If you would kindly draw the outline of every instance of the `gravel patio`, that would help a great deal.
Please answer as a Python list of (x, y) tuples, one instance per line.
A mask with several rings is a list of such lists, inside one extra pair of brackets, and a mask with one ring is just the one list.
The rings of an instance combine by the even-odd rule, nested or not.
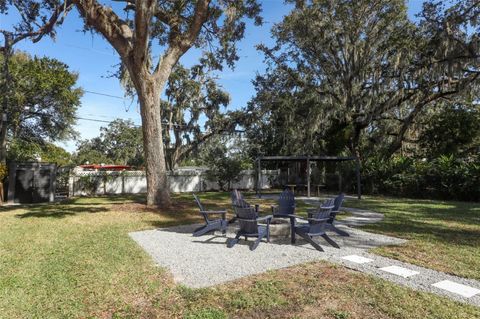
[(344, 237), (331, 233), (331, 237), (340, 245), (341, 249), (333, 248), (320, 239), (318, 241), (326, 251), (321, 253), (301, 239), (293, 246), (288, 238), (273, 238), (271, 243), (262, 242), (255, 251), (250, 251), (249, 246), (252, 242), (241, 240), (234, 248), (227, 248), (226, 239), (234, 237), (235, 226), (230, 226), (226, 236), (219, 233), (206, 235), (199, 237), (192, 237), (192, 231), (200, 225), (187, 225), (135, 232), (129, 234), (153, 259), (155, 263), (170, 270), (176, 282), (192, 288), (197, 288), (213, 286), (251, 275), (288, 267), (302, 263), (325, 260), (419, 290), (430, 292), (449, 297), (455, 300), (480, 306), (480, 282), (470, 279), (466, 279), (372, 254), (368, 250), (380, 246), (404, 244), (407, 240), (368, 232), (345, 226), (349, 224), (355, 225), (377, 220), (382, 217), (377, 213), (359, 210), (348, 210), (354, 215), (341, 222), (341, 227), (350, 232), (350, 237)]

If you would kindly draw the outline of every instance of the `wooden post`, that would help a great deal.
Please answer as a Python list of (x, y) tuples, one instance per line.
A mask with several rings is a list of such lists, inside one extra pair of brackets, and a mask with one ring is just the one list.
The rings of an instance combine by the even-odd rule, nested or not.
[(309, 155), (308, 157), (307, 155), (307, 197), (310, 197), (311, 193), (310, 185), (311, 179), (310, 159)]
[(16, 170), (17, 166), (15, 162), (11, 162), (9, 166), (9, 176), (8, 181), (9, 183), (7, 197), (7, 201), (9, 204), (13, 204), (14, 203), (15, 189)]
[(338, 175), (338, 179), (339, 193), (343, 192), (342, 191), (342, 180), (341, 169), (340, 171), (338, 163), (337, 161), (336, 170)]
[(49, 165), (50, 175), (49, 195), (49, 202), (54, 202), (55, 200), (56, 185), (57, 165), (53, 163)]
[(356, 168), (357, 186), (357, 193), (358, 199), (361, 199), (361, 186), (360, 169), (360, 163), (358, 157), (356, 159)]
[(260, 198), (261, 198), (261, 189), (262, 179), (261, 164), (261, 160), (259, 157), (257, 160), (257, 197)]

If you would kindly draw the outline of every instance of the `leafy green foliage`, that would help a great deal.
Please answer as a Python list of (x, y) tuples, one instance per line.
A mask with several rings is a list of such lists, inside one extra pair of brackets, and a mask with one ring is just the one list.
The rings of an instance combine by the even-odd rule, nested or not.
[(480, 65), (477, 59), (480, 39), (475, 34), (479, 26), (480, 8), (469, 1), (459, 1), (448, 7), (426, 3), (417, 23), (408, 19), (405, 1), (371, 1), (365, 0), (335, 1), (321, 0), (317, 1), (295, 1), (295, 7), (282, 21), (273, 27), (272, 34), (277, 43), (271, 47), (262, 45), (258, 48), (264, 53), (268, 67), (266, 73), (257, 77), (254, 83), (258, 92), (247, 108), (251, 115), (251, 122), (247, 124), (255, 153), (292, 155), (297, 154), (328, 153), (334, 155), (346, 150), (357, 156), (381, 153), (386, 159), (399, 150), (408, 136), (418, 116), (444, 98), (464, 100), (472, 100), (478, 90), (478, 77)]
[(42, 162), (56, 163), (58, 165), (67, 165), (71, 163), (71, 154), (64, 149), (51, 143), (39, 144), (21, 139), (14, 139), (9, 144), (7, 159), (10, 161), (16, 161), (20, 162), (25, 161), (36, 161), (40, 158)]
[(176, 65), (167, 83), (165, 93), (166, 99), (161, 101), (162, 113), (162, 119), (165, 129), (163, 136), (165, 145), (167, 166), (173, 169), (201, 146), (211, 139), (225, 133), (232, 132), (235, 128), (239, 112), (224, 112), (230, 101), (230, 95), (221, 88), (212, 76), (202, 65), (196, 65), (188, 69), (181, 65)]
[(100, 136), (89, 140), (80, 141), (77, 146), (77, 150), (75, 154), (75, 162), (81, 164), (85, 164), (86, 162), (100, 164), (100, 163), (111, 164), (116, 164), (138, 166), (142, 166), (144, 161), (143, 156), (143, 141), (141, 128), (137, 126), (131, 121), (118, 119), (113, 121), (106, 127), (102, 127)]
[(205, 155), (202, 160), (209, 168), (206, 173), (209, 180), (217, 182), (221, 189), (226, 190), (231, 189), (231, 185), (239, 180), (242, 169), (243, 162), (241, 157), (235, 154), (229, 154), (228, 150), (226, 145), (220, 142), (212, 145), (205, 151)]
[[(6, 96), (7, 100), (7, 113), (8, 133), (11, 137), (24, 139), (37, 142), (61, 140), (72, 137), (74, 133), (73, 126), (76, 121), (75, 114), (80, 104), (80, 99), (82, 95), (82, 90), (76, 87), (78, 75), (70, 71), (67, 65), (55, 59), (44, 57), (31, 57), (24, 53), (18, 52), (9, 60), (10, 78), (9, 91)], [(1, 72), (0, 81), (5, 81)], [(0, 57), (0, 61), (4, 59)]]
[[(0, 143), (3, 147), (0, 151), (0, 160), (32, 161), (42, 157), (42, 161), (54, 162), (60, 165), (64, 165), (70, 163), (70, 155), (63, 149), (52, 144), (52, 142), (62, 140), (73, 137), (75, 133), (73, 127), (76, 121), (75, 113), (79, 106), (82, 90), (76, 87), (78, 75), (70, 71), (67, 65), (55, 59), (31, 57), (23, 52), (16, 52), (8, 61), (7, 65), (9, 70), (8, 74), (1, 72), (0, 77), (2, 92), (2, 109), (6, 118), (6, 130), (0, 134)], [(5, 58), (2, 54), (0, 61), (3, 65)]]
[(417, 198), (433, 198), (463, 200), (477, 201), (480, 197), (480, 162), (478, 158), (469, 160), (456, 158), (451, 155), (449, 156), (441, 156), (430, 161), (419, 160), (403, 157), (395, 157), (390, 160), (374, 159), (368, 160), (364, 165), (362, 172), (362, 179), (364, 183), (364, 191), (367, 193), (414, 197)]
[(458, 155), (468, 156), (469, 154), (476, 153), (480, 150), (480, 109), (478, 105), (463, 105), (453, 104), (441, 109), (441, 111), (436, 113), (429, 117), (423, 129), (419, 138), (419, 147), (424, 156), (428, 158), (435, 158), (444, 155)]

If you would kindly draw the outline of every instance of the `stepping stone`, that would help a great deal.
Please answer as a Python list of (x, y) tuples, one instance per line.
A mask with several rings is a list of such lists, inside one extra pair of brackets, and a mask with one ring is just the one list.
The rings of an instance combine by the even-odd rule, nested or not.
[(465, 285), (453, 282), (448, 280), (444, 280), (431, 285), (433, 286), (462, 296), (468, 298), (472, 297), (478, 294), (480, 294), (480, 289), (478, 289)]
[(350, 256), (345, 256), (341, 258), (358, 264), (362, 264), (372, 262), (373, 260), (362, 256), (356, 255), (348, 255)]
[(390, 266), (386, 267), (380, 268), (380, 270), (394, 274), (400, 276), (404, 278), (407, 278), (414, 275), (419, 274), (419, 272), (415, 271), (405, 268), (397, 266)]

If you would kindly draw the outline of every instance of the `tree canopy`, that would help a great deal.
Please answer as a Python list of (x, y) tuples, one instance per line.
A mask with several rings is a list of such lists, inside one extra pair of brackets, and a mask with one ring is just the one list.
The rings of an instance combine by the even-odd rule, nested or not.
[(44, 143), (40, 144), (22, 139), (14, 139), (9, 143), (7, 159), (11, 161), (37, 161), (39, 160), (43, 162), (54, 163), (60, 166), (68, 165), (71, 164), (71, 154), (61, 147), (58, 146), (51, 143)]
[(480, 8), (474, 1), (459, 1), (449, 8), (437, 2), (425, 2), (417, 24), (408, 19), (404, 0), (358, 1), (292, 1), (297, 5), (285, 19), (273, 27), (272, 34), (276, 41), (274, 47), (258, 46), (265, 56), (268, 67), (265, 74), (257, 76), (254, 83), (258, 93), (246, 109), (252, 115), (249, 127), (257, 152), (280, 154), (310, 153), (315, 152), (334, 154), (347, 151), (361, 158), (363, 151), (379, 152), (388, 157), (399, 149), (418, 116), (437, 102), (461, 98), (471, 100), (478, 90), (478, 77), (480, 73), (478, 27)]
[(123, 120), (119, 119), (113, 121), (106, 127), (101, 127), (100, 132), (100, 136), (92, 139), (79, 141), (77, 145), (77, 151), (75, 152), (74, 159), (77, 164), (85, 164), (88, 162), (92, 164), (99, 164), (103, 163), (107, 164), (128, 165), (139, 167), (144, 165), (142, 135), (141, 128), (129, 120)]
[[(70, 138), (76, 135), (73, 127), (76, 122), (76, 112), (80, 104), (80, 99), (83, 91), (75, 85), (79, 75), (70, 71), (67, 65), (55, 59), (32, 57), (22, 52), (18, 52), (9, 59), (9, 77), (8, 82), (9, 91), (2, 91), (3, 106), (2, 111), (6, 119), (6, 131), (1, 135), (2, 142), (6, 149), (8, 140), (22, 140), (26, 143), (36, 144), (40, 147), (45, 144)], [(3, 73), (0, 73), (0, 80), (4, 89), (6, 80)], [(0, 56), (0, 63), (4, 58)]]
[(231, 99), (229, 94), (220, 87), (203, 65), (196, 65), (189, 69), (179, 65), (174, 70), (167, 84), (165, 95), (166, 99), (162, 101), (162, 119), (165, 124), (165, 132), (164, 139), (168, 167), (173, 169), (201, 146), (210, 139), (219, 135), (230, 133), (234, 131), (242, 116), (239, 111), (225, 111)]

